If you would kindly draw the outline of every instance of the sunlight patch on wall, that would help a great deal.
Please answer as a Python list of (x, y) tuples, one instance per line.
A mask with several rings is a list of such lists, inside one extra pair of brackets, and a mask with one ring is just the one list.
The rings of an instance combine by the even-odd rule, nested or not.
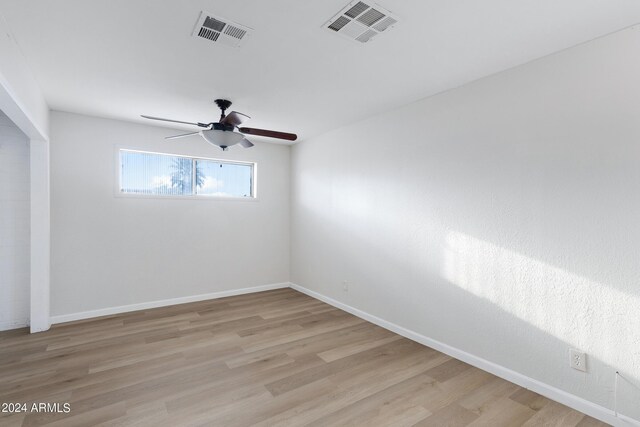
[(622, 292), (613, 287), (596, 282), (496, 245), (459, 232), (449, 232), (446, 237), (442, 275), (450, 282), (463, 289), (496, 305), (505, 311), (576, 348), (581, 349), (610, 365), (627, 372), (640, 373), (640, 346), (637, 341), (640, 328), (640, 298)]

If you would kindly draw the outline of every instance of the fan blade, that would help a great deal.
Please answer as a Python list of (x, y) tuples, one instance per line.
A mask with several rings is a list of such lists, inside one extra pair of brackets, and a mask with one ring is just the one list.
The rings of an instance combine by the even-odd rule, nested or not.
[(141, 117), (148, 119), (162, 121), (177, 123), (184, 124), (193, 125), (201, 127), (209, 127), (209, 124), (188, 122), (175, 120), (156, 117), (151, 116), (141, 115)]
[(220, 123), (226, 124), (230, 124), (234, 126), (238, 126), (247, 120), (251, 118), (250, 117), (244, 114), (234, 111), (225, 116), (220, 122)]
[(198, 134), (200, 133), (198, 130), (197, 132), (193, 132), (171, 136), (165, 137), (165, 139), (175, 139), (189, 136)]
[(245, 138), (239, 142), (240, 145), (245, 148), (249, 148), (255, 145)]
[(240, 133), (262, 136), (274, 138), (283, 139), (291, 141), (295, 141), (297, 139), (297, 135), (289, 133), (268, 130), (252, 128), (243, 127), (238, 129)]

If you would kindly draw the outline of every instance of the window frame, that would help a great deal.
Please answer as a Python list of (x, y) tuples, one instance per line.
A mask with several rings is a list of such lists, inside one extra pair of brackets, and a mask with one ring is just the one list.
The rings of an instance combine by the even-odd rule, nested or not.
[[(257, 163), (249, 161), (232, 160), (182, 154), (178, 154), (148, 150), (128, 148), (120, 146), (115, 146), (115, 156), (116, 176), (114, 190), (115, 197), (130, 198), (161, 199), (200, 200), (227, 201), (258, 201), (257, 184)], [(204, 194), (198, 194), (193, 187), (193, 194), (185, 195), (141, 194), (143, 193), (127, 193), (122, 191), (122, 159), (121, 152), (129, 152), (160, 155), (165, 156), (187, 158), (191, 160), (192, 164), (192, 183), (195, 183), (196, 166), (196, 161), (201, 160), (219, 162), (219, 163), (236, 165), (251, 166), (251, 197), (210, 195)]]

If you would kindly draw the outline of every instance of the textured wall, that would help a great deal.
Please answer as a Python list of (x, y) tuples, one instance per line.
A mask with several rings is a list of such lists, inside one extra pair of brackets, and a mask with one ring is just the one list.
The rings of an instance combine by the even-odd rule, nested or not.
[(29, 325), (30, 270), (29, 256), (30, 248), (30, 198), (29, 175), (29, 140), (0, 110), (0, 330), (11, 329)]
[[(259, 143), (249, 151), (237, 146), (224, 153), (197, 137), (166, 141), (165, 136), (182, 132), (169, 129), (57, 112), (53, 112), (51, 118), (51, 174), (52, 216), (51, 315), (59, 315), (276, 283), (287, 282), (289, 274), (289, 172), (290, 150), (288, 146)], [(134, 149), (257, 162), (258, 201), (173, 199), (117, 196), (117, 146)]]
[[(624, 31), (303, 142), (292, 150), (292, 282), (601, 405), (613, 408), (614, 369), (622, 373), (619, 410), (640, 420), (640, 119), (640, 31), (634, 28)], [(569, 369), (568, 348), (579, 348), (588, 354), (588, 374)], [(342, 291), (342, 280), (350, 281), (349, 292)]]

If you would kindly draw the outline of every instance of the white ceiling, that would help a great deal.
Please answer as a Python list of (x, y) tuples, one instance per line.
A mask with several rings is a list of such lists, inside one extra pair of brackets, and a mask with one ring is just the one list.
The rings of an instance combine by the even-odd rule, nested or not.
[[(401, 23), (366, 46), (344, 39), (322, 28), (324, 23), (347, 4), (348, 0), (303, 1), (299, 0), (254, 0), (232, 1), (210, 0), (0, 0), (0, 9), (42, 88), (51, 109), (142, 122), (141, 114), (204, 122), (214, 121), (219, 115), (211, 100), (224, 96), (235, 102), (232, 108), (254, 117), (245, 125), (294, 132), (304, 139), (388, 109), (397, 107), (640, 22), (640, 0), (378, 0), (379, 4), (400, 17)], [(239, 49), (218, 46), (190, 37), (201, 9), (255, 29), (254, 35)]]

